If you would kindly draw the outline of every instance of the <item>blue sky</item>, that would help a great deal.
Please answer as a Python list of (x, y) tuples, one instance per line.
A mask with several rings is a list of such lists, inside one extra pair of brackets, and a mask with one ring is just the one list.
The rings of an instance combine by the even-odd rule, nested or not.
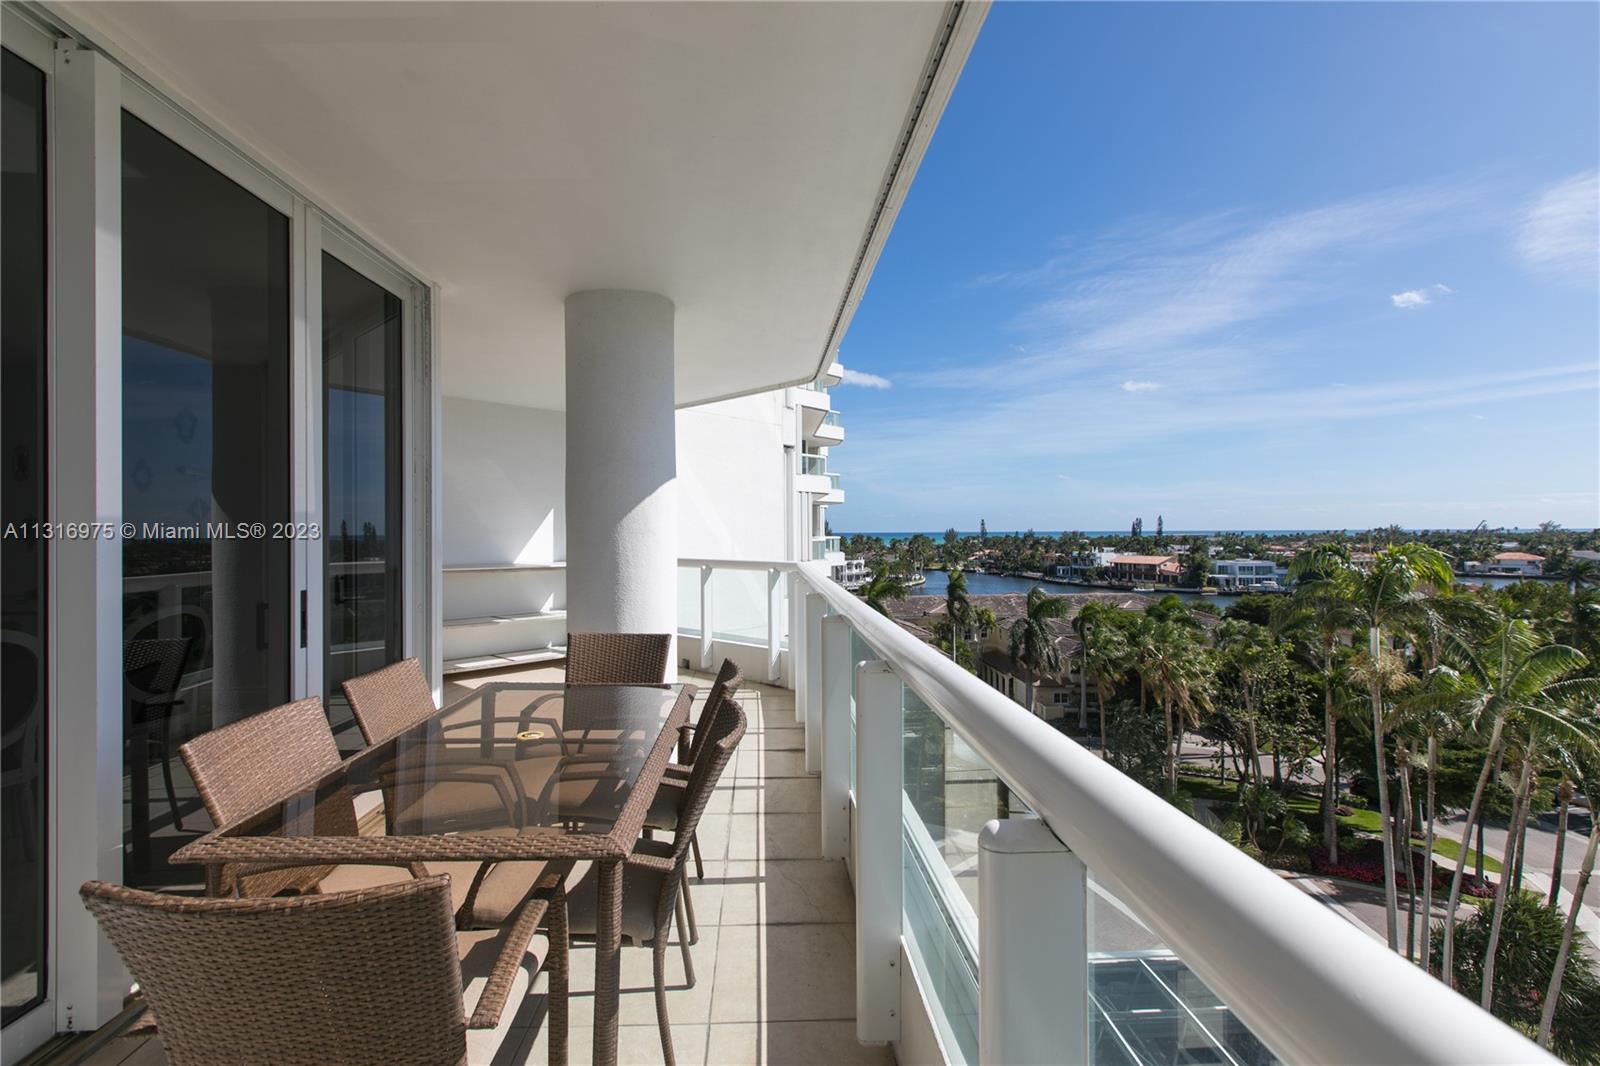
[(1171, 528), (1322, 528), (1351, 526), (1600, 525), (1600, 280), (1597, 276), (1597, 163), (1600, 159), (1600, 6), (1592, 4), (1000, 4), (991, 11), (839, 353), (851, 376), (834, 394), (848, 433), (830, 465), (843, 472), (847, 502), (829, 511), (834, 530), (1017, 528), (1126, 528), (1135, 515)]

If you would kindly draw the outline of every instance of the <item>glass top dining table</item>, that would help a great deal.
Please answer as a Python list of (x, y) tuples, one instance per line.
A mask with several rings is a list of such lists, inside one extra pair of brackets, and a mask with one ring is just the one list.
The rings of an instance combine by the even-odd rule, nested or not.
[[(225, 864), (403, 864), (432, 861), (530, 861), (593, 860), (597, 865), (597, 920), (595, 1062), (615, 1062), (623, 860), (630, 854), (693, 699), (695, 686), (580, 686), (490, 681), (416, 725), (347, 758), (337, 769), (315, 776), (264, 809), (196, 839), (173, 855), (174, 863)], [(381, 796), (383, 823), (355, 831), (354, 802), (361, 796)]]

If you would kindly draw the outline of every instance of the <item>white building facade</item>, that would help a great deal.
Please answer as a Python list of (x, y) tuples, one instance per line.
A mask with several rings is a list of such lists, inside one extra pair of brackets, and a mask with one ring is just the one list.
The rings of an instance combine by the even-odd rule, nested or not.
[(1274, 590), (1281, 589), (1287, 574), (1287, 570), (1268, 560), (1246, 559), (1217, 559), (1212, 561), (1210, 579), (1217, 588), (1224, 591), (1233, 591), (1257, 589)]

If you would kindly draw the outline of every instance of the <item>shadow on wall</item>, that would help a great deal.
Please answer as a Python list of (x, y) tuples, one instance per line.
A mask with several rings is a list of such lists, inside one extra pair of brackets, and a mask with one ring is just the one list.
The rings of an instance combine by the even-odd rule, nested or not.
[(565, 416), (563, 412), (452, 397), (443, 399), (442, 456), (444, 565), (531, 563), (565, 560)]

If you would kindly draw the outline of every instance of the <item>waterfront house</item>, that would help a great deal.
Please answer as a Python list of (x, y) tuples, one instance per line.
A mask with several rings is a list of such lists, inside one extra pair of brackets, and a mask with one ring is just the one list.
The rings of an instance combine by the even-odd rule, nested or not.
[(1492, 572), (1530, 577), (1541, 576), (1545, 557), (1536, 554), (1520, 551), (1501, 551), (1492, 557), (1489, 568)]
[(1168, 555), (1114, 555), (1107, 560), (1106, 567), (1110, 581), (1154, 586), (1176, 584), (1181, 576), (1182, 568), (1176, 556)]
[(1219, 559), (1213, 561), (1210, 578), (1218, 589), (1225, 592), (1259, 590), (1277, 591), (1283, 588), (1287, 578), (1287, 570), (1270, 560), (1246, 559)]

